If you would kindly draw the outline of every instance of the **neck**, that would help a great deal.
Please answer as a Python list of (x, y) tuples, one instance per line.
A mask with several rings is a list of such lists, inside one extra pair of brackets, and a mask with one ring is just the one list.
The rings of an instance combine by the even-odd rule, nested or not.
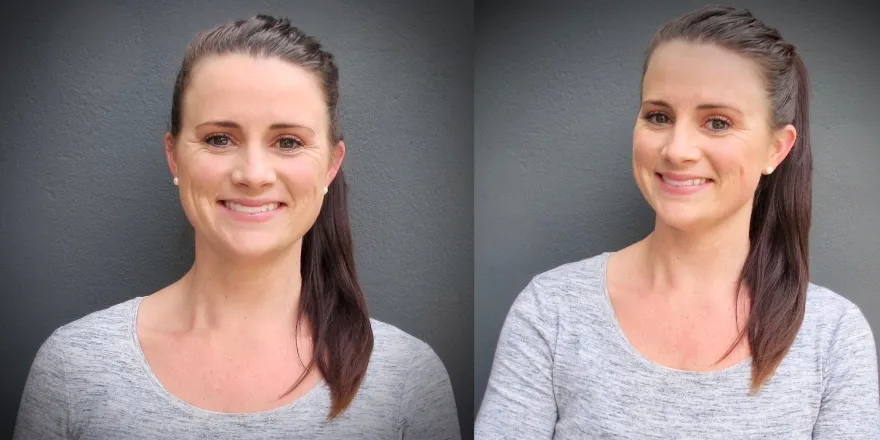
[(184, 312), (185, 325), (192, 329), (244, 331), (270, 331), (278, 329), (290, 331), (296, 323), (301, 287), (300, 259), (301, 241), (290, 249), (257, 259), (249, 258), (237, 258), (215, 248), (196, 237), (195, 261), (191, 269), (180, 281), (179, 309)]
[(687, 295), (703, 295), (712, 291), (736, 292), (742, 270), (749, 252), (749, 225), (751, 209), (745, 209), (722, 222), (700, 231), (683, 231), (669, 226), (657, 220), (654, 231), (643, 241), (643, 257), (651, 290), (657, 291), (674, 292)]

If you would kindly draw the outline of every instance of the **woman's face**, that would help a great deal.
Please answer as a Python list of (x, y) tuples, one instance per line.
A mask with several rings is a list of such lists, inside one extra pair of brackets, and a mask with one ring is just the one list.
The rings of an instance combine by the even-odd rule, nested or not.
[(194, 227), (197, 237), (222, 250), (241, 256), (257, 257), (271, 252), (297, 250), (303, 236), (313, 225), (321, 208), (325, 189), (335, 176), (344, 155), (344, 144), (330, 145), (328, 112), (319, 79), (309, 71), (280, 59), (257, 59), (242, 55), (223, 55), (199, 60), (194, 67), (190, 82), (182, 98), (181, 131), (176, 139), (166, 132), (165, 141), (166, 153), (171, 171), (178, 178), (181, 202), (186, 215)]
[(633, 169), (636, 181), (644, 197), (656, 212), (658, 221), (676, 229), (687, 230), (710, 226), (730, 217), (739, 215), (750, 216), (752, 200), (763, 171), (769, 166), (776, 167), (785, 157), (793, 144), (796, 134), (791, 124), (780, 130), (771, 129), (771, 104), (757, 63), (733, 52), (711, 45), (673, 41), (659, 45), (651, 56), (643, 82), (642, 103), (633, 134)]

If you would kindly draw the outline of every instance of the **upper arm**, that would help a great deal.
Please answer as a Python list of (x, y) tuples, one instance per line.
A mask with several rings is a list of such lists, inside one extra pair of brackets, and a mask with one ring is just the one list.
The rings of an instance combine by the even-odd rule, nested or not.
[(495, 353), (492, 369), (476, 423), (475, 438), (514, 438), (547, 439), (552, 438), (558, 416), (553, 386), (553, 370), (558, 321), (556, 306), (541, 294), (534, 279), (516, 299), (504, 323)]
[(69, 414), (69, 395), (64, 363), (63, 347), (59, 344), (57, 335), (53, 333), (38, 350), (29, 372), (21, 399), (13, 437), (16, 440), (45, 439), (51, 440), (68, 438)]
[(813, 431), (813, 439), (880, 439), (880, 391), (878, 391), (878, 365), (875, 341), (869, 324), (859, 309), (854, 306), (842, 316), (835, 331), (827, 357), (823, 376), (824, 388), (818, 416)]
[(450, 380), (443, 363), (429, 346), (424, 345), (413, 358), (405, 381), (400, 410), (403, 418), (403, 439), (457, 440), (461, 438), (457, 412)]

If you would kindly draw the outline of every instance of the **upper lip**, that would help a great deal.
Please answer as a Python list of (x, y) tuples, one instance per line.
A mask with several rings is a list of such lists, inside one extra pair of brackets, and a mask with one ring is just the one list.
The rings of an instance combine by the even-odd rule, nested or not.
[(225, 202), (229, 202), (249, 207), (259, 207), (273, 203), (283, 204), (284, 203), (277, 200), (263, 199), (222, 199), (221, 201)]
[(695, 175), (687, 174), (668, 173), (664, 172), (657, 173), (660, 174), (664, 177), (671, 180), (682, 181), (703, 179), (712, 180), (712, 179), (705, 177)]

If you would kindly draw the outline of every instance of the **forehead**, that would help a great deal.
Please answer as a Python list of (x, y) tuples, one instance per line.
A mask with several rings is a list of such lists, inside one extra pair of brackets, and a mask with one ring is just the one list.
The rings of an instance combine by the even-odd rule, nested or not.
[(740, 54), (711, 44), (700, 44), (681, 41), (674, 41), (660, 44), (652, 54), (643, 81), (643, 99), (660, 99), (671, 103), (683, 105), (717, 102), (735, 105), (742, 109), (755, 110), (769, 106), (769, 100), (758, 63)]
[(244, 55), (232, 54), (210, 57), (200, 60), (193, 66), (190, 81), (183, 97), (184, 118), (202, 120), (231, 120), (241, 123), (256, 122), (293, 122), (318, 128), (327, 123), (327, 111), (321, 84), (316, 74), (292, 63), (276, 58), (255, 58)]

